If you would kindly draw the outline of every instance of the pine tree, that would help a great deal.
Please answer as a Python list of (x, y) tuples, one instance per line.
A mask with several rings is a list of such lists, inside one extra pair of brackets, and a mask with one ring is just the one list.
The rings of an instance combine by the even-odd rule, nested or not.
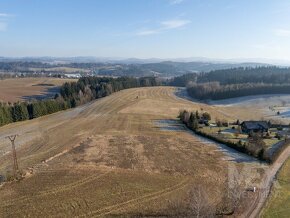
[(23, 103), (19, 103), (15, 104), (12, 108), (12, 114), (13, 120), (14, 122), (28, 120), (29, 118), (28, 109), (27, 111), (27, 106)]

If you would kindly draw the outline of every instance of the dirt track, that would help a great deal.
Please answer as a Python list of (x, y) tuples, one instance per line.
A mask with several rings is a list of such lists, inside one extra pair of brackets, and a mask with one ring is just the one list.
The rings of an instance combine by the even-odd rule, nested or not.
[(244, 213), (243, 217), (247, 217), (252, 218), (258, 217), (267, 200), (268, 197), (271, 189), (271, 187), (278, 172), (290, 156), (290, 146), (283, 151), (283, 152), (271, 167), (267, 170), (263, 179), (263, 182), (259, 188), (255, 199), (254, 202), (248, 210)]

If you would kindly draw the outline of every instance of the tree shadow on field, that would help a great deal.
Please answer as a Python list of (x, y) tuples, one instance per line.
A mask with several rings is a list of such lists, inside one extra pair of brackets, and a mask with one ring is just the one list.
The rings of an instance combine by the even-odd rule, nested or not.
[(51, 98), (53, 98), (55, 95), (56, 94), (60, 92), (60, 87), (58, 86), (53, 86), (55, 87), (50, 87), (43, 91), (41, 94), (35, 95), (22, 96), (21, 99), (25, 101), (37, 100), (41, 100)]

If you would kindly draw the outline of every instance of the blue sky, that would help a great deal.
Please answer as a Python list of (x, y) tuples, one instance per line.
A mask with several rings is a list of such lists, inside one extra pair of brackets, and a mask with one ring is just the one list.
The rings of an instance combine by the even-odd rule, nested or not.
[(290, 0), (284, 0), (48, 0), (44, 1), (36, 0), (0, 0), (0, 56), (95, 56), (99, 57), (174, 58), (187, 57), (236, 58), (262, 58), (290, 60)]

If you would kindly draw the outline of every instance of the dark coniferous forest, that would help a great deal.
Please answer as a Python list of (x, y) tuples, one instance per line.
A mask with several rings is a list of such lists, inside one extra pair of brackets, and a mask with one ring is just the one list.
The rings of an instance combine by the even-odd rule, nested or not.
[(210, 99), (215, 100), (254, 95), (271, 94), (290, 94), (290, 68), (268, 67), (258, 67), (256, 68), (238, 68), (212, 71), (208, 73), (192, 74), (188, 74), (175, 78), (169, 82), (169, 85), (184, 87), (186, 86), (189, 95), (194, 98), (202, 100)]

